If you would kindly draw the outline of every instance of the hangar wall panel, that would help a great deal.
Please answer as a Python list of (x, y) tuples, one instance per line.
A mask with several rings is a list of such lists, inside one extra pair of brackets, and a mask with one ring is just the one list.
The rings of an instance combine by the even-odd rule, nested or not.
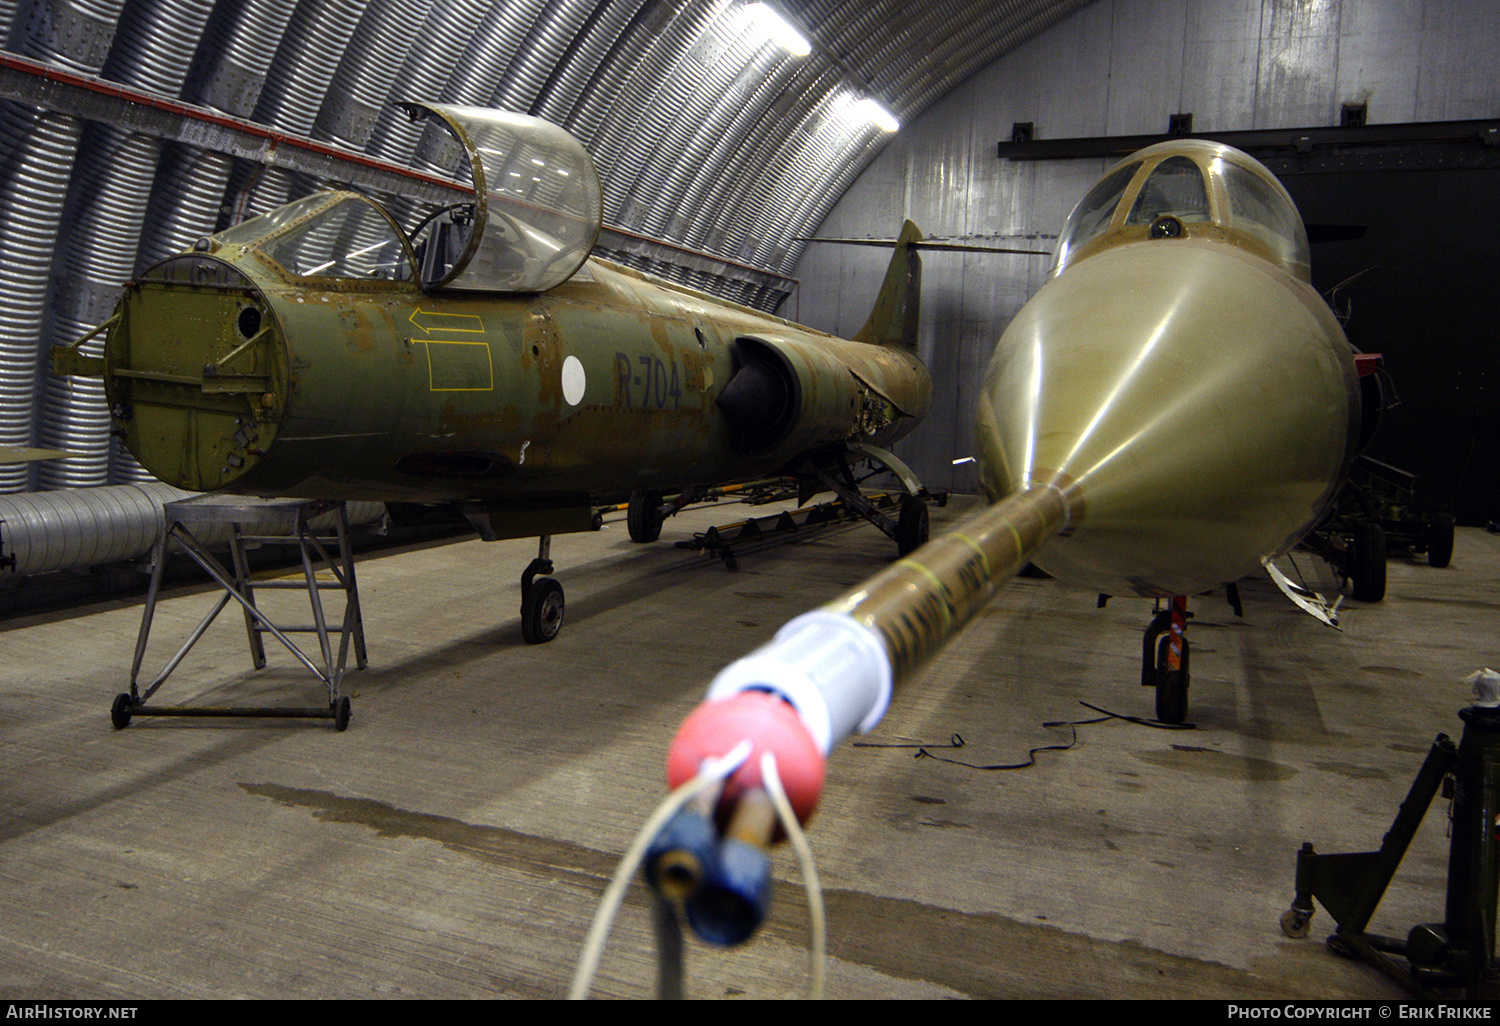
[[(1067, 212), (1108, 163), (1098, 158), (1017, 163), (997, 159), (994, 148), (1016, 122), (1033, 122), (1038, 139), (1164, 132), (1171, 113), (1190, 112), (1200, 132), (1337, 125), (1344, 102), (1366, 102), (1371, 124), (1500, 117), (1500, 82), (1491, 70), (1500, 35), (1500, 5), (1484, 0), (1437, 4), (1392, 0), (1100, 0), (1045, 31), (980, 72), (904, 128), (838, 202), (815, 234), (832, 237), (889, 237), (908, 215), (930, 236), (1050, 250)], [(902, 454), (930, 486), (971, 490), (977, 483), (971, 465), (952, 466), (952, 460), (971, 455), (975, 387), (995, 342), (1050, 269), (1048, 257), (924, 254), (923, 354), (934, 372), (935, 412), (903, 445)], [(797, 267), (800, 318), (816, 327), (846, 335), (860, 327), (879, 279), (885, 253), (873, 248), (811, 245)]]

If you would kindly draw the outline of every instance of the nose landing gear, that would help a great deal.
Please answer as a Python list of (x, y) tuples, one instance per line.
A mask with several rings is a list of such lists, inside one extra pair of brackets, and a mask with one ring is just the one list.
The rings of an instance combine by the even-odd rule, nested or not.
[(521, 586), (522, 593), (521, 620), (523, 638), (531, 645), (552, 641), (562, 629), (565, 605), (563, 586), (551, 575), (554, 569), (550, 556), (551, 535), (540, 537), (538, 555), (523, 572)]

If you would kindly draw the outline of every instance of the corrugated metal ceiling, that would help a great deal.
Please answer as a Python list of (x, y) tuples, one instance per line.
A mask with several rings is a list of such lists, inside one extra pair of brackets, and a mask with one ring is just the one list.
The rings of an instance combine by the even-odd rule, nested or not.
[[(800, 244), (890, 137), (855, 110), (859, 100), (873, 97), (905, 123), (981, 68), (1089, 0), (772, 1), (806, 37), (812, 50), (798, 57), (772, 41), (742, 0), (0, 0), (0, 33), (11, 52), (53, 67), (118, 83), (403, 164), (415, 164), (421, 134), (390, 103), (411, 98), (499, 107), (538, 115), (565, 126), (592, 151), (604, 182), (606, 223), (782, 273), (796, 264)], [(4, 468), (0, 491), (138, 479), (127, 457), (109, 453), (102, 393), (66, 379), (46, 380), (40, 360), (53, 343), (70, 341), (107, 316), (116, 285), (147, 264), (185, 247), (196, 237), (322, 186), (311, 176), (261, 166), (219, 152), (5, 99), (0, 107), (0, 445), (46, 444), (94, 451), (99, 458), (54, 465), (34, 482), (23, 468)], [(770, 307), (778, 291), (616, 251), (616, 257), (741, 301)]]

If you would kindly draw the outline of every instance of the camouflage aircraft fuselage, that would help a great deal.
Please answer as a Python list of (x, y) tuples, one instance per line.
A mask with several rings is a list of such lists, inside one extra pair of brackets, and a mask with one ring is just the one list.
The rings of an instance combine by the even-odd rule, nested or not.
[[(180, 488), (266, 495), (431, 502), (477, 499), (497, 508), (577, 509), (595, 497), (749, 478), (776, 471), (802, 452), (852, 441), (887, 446), (917, 423), (930, 404), (930, 379), (917, 357), (885, 346), (836, 338), (597, 259), (548, 291), (519, 296), (423, 289), (414, 281), (346, 280), (290, 273), (258, 247), (231, 245), (215, 237), (154, 267), (126, 288), (107, 340), (104, 373), (117, 431), (147, 470)], [(718, 402), (728, 382), (748, 367), (762, 387), (728, 407)], [(367, 202), (333, 193), (329, 202)]]

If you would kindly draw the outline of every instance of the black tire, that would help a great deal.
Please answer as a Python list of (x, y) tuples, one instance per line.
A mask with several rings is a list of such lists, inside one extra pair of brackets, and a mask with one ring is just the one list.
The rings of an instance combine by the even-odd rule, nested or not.
[(662, 503), (662, 496), (660, 492), (650, 491), (633, 491), (630, 496), (627, 509), (627, 523), (629, 535), (632, 541), (639, 543), (655, 542), (660, 537), (663, 521), (660, 511)]
[(1350, 576), (1353, 584), (1352, 597), (1361, 602), (1379, 602), (1384, 598), (1386, 587), (1386, 540), (1383, 528), (1377, 523), (1367, 522), (1358, 525), (1351, 548), (1351, 561)]
[(334, 706), (334, 724), (337, 731), (342, 732), (346, 730), (349, 724), (352, 710), (350, 699), (346, 696), (340, 698)]
[(1182, 638), (1182, 652), (1179, 669), (1173, 672), (1167, 669), (1171, 634), (1169, 630), (1159, 639), (1157, 653), (1156, 718), (1159, 722), (1176, 725), (1185, 722), (1188, 709), (1188, 699), (1190, 644), (1187, 638)]
[(1159, 648), (1157, 641), (1170, 629), (1171, 613), (1169, 608), (1157, 612), (1148, 626), (1142, 640), (1141, 675), (1141, 686), (1154, 688), (1158, 683)]
[(114, 727), (121, 730), (127, 727), (131, 721), (132, 715), (132, 704), (131, 696), (125, 692), (117, 696), (111, 707), (111, 720)]
[(1309, 935), (1311, 927), (1312, 912), (1303, 912), (1293, 907), (1283, 913), (1280, 920), (1281, 929), (1286, 936), (1295, 939), (1302, 939)]
[(926, 503), (916, 496), (908, 495), (902, 499), (895, 538), (900, 556), (905, 556), (919, 548), (926, 543), (929, 537), (929, 518)]
[(522, 614), (522, 631), (525, 641), (530, 644), (538, 644), (552, 641), (561, 630), (564, 613), (564, 594), (562, 586), (556, 579), (548, 577), (535, 578), (523, 601)]
[(1433, 520), (1427, 554), (1427, 560), (1430, 566), (1436, 568), (1445, 568), (1450, 564), (1454, 542), (1454, 518), (1448, 514), (1438, 514)]

